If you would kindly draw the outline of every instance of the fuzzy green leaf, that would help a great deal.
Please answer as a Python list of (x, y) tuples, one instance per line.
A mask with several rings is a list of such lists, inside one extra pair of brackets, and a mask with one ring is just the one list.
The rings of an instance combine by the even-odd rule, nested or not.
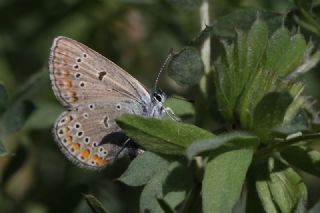
[(190, 45), (193, 46), (197, 47), (201, 47), (203, 43), (207, 38), (211, 36), (211, 31), (212, 33), (213, 27), (211, 26), (206, 26), (199, 34), (195, 39), (194, 38)]
[[(311, 70), (313, 67), (317, 65), (320, 60), (320, 51), (317, 51), (312, 54), (313, 55), (308, 55), (308, 53), (307, 54), (304, 58), (302, 62), (300, 63), (298, 67), (296, 67), (294, 71), (289, 74), (286, 78), (289, 79), (295, 78), (301, 74)], [(311, 44), (309, 52), (313, 47)], [(308, 50), (306, 51), (308, 52)]]
[[(241, 132), (235, 131), (230, 133), (222, 134), (210, 138), (206, 138), (198, 140), (191, 144), (186, 151), (186, 154), (189, 160), (190, 160), (197, 155), (199, 155), (210, 152), (211, 151), (218, 148), (223, 145), (230, 147), (234, 146), (234, 148), (238, 148), (239, 144), (243, 144), (245, 146), (249, 144), (253, 144), (256, 145), (258, 138), (255, 136), (251, 134), (245, 132)], [(229, 143), (234, 143), (232, 142), (237, 142), (237, 144), (231, 144)]]
[[(241, 91), (242, 93), (240, 99), (237, 97), (238, 104), (237, 109), (239, 113), (239, 117), (242, 128), (246, 129), (250, 129), (252, 122), (252, 112), (257, 103), (262, 97), (269, 89), (272, 81), (274, 79), (271, 73), (267, 71), (263, 70), (262, 66), (265, 60), (265, 52), (267, 47), (268, 39), (268, 29), (266, 23), (258, 17), (257, 19), (251, 27), (246, 38), (246, 45), (236, 45), (241, 48), (237, 51), (240, 57), (239, 60), (246, 58), (246, 63), (238, 61), (242, 69), (242, 73), (239, 73), (238, 79), (241, 79), (241, 86), (236, 90), (237, 92)], [(238, 33), (239, 43), (241, 40), (245, 40), (245, 36)], [(230, 84), (235, 84), (236, 80)]]
[(0, 113), (4, 112), (8, 104), (8, 95), (6, 90), (3, 84), (1, 82), (0, 85)]
[(261, 138), (266, 139), (268, 138), (272, 130), (278, 126), (282, 124), (287, 109), (293, 100), (291, 96), (288, 92), (284, 91), (285, 92), (272, 92), (264, 96), (262, 100), (259, 102), (254, 110), (253, 121), (253, 129)]
[(233, 83), (237, 82), (238, 86), (235, 88), (238, 90), (234, 91), (238, 93), (236, 97), (237, 99), (244, 86), (246, 85), (250, 75), (248, 74), (250, 73), (246, 72), (247, 66), (247, 46), (248, 48), (247, 39), (247, 34), (241, 31), (237, 31), (236, 46), (235, 51), (236, 51), (238, 67), (238, 73), (237, 80), (234, 80), (236, 81), (231, 83)]
[(195, 126), (188, 124), (181, 123), (170, 120), (159, 119), (153, 118), (147, 118), (135, 115), (127, 114), (120, 116), (117, 120), (117, 122), (127, 135), (131, 138), (137, 143), (143, 147), (147, 150), (152, 151), (157, 153), (170, 154), (182, 154), (188, 146), (194, 141), (202, 138), (214, 136), (212, 133)]
[(165, 106), (171, 108), (175, 115), (184, 120), (189, 120), (193, 118), (195, 113), (195, 111), (192, 103), (189, 102), (184, 100), (179, 100), (178, 98), (180, 97), (170, 97), (172, 98), (168, 98), (165, 103)]
[(165, 168), (169, 165), (168, 161), (157, 155), (150, 152), (144, 152), (144, 153), (140, 155), (132, 161), (127, 170), (122, 174), (118, 180), (130, 186), (140, 186), (144, 185), (151, 179), (152, 179), (155, 174)]
[(281, 156), (289, 163), (293, 166), (306, 172), (314, 175), (320, 177), (320, 152), (304, 146), (289, 146), (289, 147), (285, 149), (281, 152)]
[(248, 33), (247, 42), (247, 67), (246, 71), (248, 76), (252, 76), (254, 77), (258, 71), (258, 68), (260, 65), (264, 56), (268, 41), (268, 28), (265, 22), (258, 18), (254, 23)]
[(301, 200), (307, 201), (306, 200), (307, 193), (305, 185), (298, 174), (291, 168), (284, 165), (276, 160), (274, 168), (269, 167), (269, 170), (272, 171), (270, 175), (270, 180), (271, 180), (268, 184), (273, 198), (277, 205), (281, 210), (283, 212), (291, 212), (297, 207)]
[(163, 199), (163, 189), (162, 187), (165, 180), (169, 172), (167, 168), (163, 168), (162, 170), (157, 173), (153, 177), (145, 186), (141, 194), (140, 199), (140, 211), (143, 212), (158, 213), (163, 212), (158, 202), (158, 199)]
[(269, 188), (267, 182), (263, 181), (258, 181), (256, 184), (257, 190), (262, 206), (263, 206), (264, 212), (271, 213), (279, 213), (278, 208), (274, 202), (273, 201), (271, 193)]
[(294, 71), (302, 62), (304, 58), (305, 53), (307, 49), (307, 45), (304, 38), (302, 34), (297, 34), (292, 37), (291, 37), (289, 45), (290, 49), (290, 51), (288, 51), (279, 58), (280, 63), (275, 71), (276, 71), (279, 76), (282, 76)]
[(271, 33), (277, 29), (282, 26), (283, 19), (282, 15), (275, 13), (263, 11), (258, 11), (258, 13), (256, 9), (249, 10), (251, 9), (246, 9), (244, 10), (238, 10), (227, 15), (219, 18), (216, 21), (213, 25), (213, 33), (220, 37), (235, 37), (235, 29), (243, 31), (248, 31), (257, 18), (257, 13), (260, 17), (260, 19), (264, 20), (267, 24)]
[(183, 164), (176, 161), (175, 161), (170, 164), (169, 168), (170, 172), (166, 178), (163, 186), (164, 200), (173, 208), (177, 207), (186, 197), (188, 191), (193, 187), (195, 178), (193, 174), (193, 170), (192, 172), (189, 167), (184, 166)]
[(283, 62), (281, 59), (288, 51), (290, 40), (290, 33), (287, 28), (283, 27), (281, 27), (273, 34), (269, 41), (266, 58), (265, 70), (275, 71), (279, 69), (283, 64)]
[(196, 48), (192, 47), (186, 47), (183, 49), (178, 53), (174, 55), (168, 66), (168, 75), (178, 83), (185, 85), (193, 85), (197, 84), (200, 80), (204, 73), (204, 66), (199, 52)]
[(85, 195), (84, 196), (86, 201), (88, 205), (92, 211), (92, 212), (97, 213), (108, 213), (108, 212), (104, 207), (100, 201), (94, 196), (89, 194)]
[(241, 191), (249, 165), (250, 165), (254, 151), (253, 147), (251, 145), (249, 146), (234, 150), (227, 151), (213, 154), (207, 164), (205, 168), (204, 176), (203, 181), (202, 193), (203, 201), (203, 213), (219, 212), (231, 212), (234, 206), (240, 197)]
[(299, 175), (291, 168), (285, 165), (279, 161), (270, 158), (268, 162), (268, 167), (266, 172), (265, 169), (267, 167), (261, 167), (256, 171), (258, 176), (256, 184), (258, 194), (264, 208), (266, 212), (293, 212), (297, 209), (301, 209), (301, 206), (306, 200), (307, 193), (306, 188)]

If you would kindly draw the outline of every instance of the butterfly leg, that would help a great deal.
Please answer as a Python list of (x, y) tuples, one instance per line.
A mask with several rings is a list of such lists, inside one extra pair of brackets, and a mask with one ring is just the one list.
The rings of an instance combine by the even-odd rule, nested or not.
[(129, 142), (131, 139), (129, 138), (127, 138), (125, 142), (123, 144), (120, 150), (116, 153), (115, 158), (116, 159), (117, 159), (123, 150), (128, 146)]
[(181, 121), (180, 120), (175, 114), (171, 108), (167, 107), (165, 108), (164, 109), (164, 110), (169, 117), (173, 120), (179, 122), (177, 121)]

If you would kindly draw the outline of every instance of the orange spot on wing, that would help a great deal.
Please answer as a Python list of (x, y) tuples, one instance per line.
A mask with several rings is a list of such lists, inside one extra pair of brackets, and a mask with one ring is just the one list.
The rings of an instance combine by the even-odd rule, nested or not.
[(70, 136), (68, 136), (65, 138), (68, 143), (72, 143), (72, 138), (73, 140), (72, 136), (68, 135)]
[(102, 158), (98, 157), (100, 156), (94, 155), (92, 158), (92, 159), (96, 164), (98, 166), (102, 166), (106, 164), (106, 160)]
[(71, 88), (72, 86), (72, 81), (70, 80), (65, 80), (64, 82), (64, 86), (67, 88)]
[(68, 132), (69, 132), (70, 129), (68, 127), (64, 127), (62, 130), (64, 135), (65, 134)]
[(72, 147), (74, 150), (76, 152), (80, 150), (80, 144), (79, 143), (76, 143), (72, 144)]
[(77, 93), (74, 91), (69, 91), (69, 95), (68, 100), (72, 103), (76, 102), (77, 101), (78, 101)]
[(88, 149), (86, 149), (82, 151), (80, 155), (82, 157), (80, 158), (84, 160), (88, 159), (89, 155), (90, 157), (90, 150)]
[(62, 72), (62, 73), (65, 77), (69, 75), (70, 73), (71, 72), (67, 69), (64, 69)]
[(78, 98), (76, 97), (72, 97), (68, 100), (71, 100), (69, 101), (73, 103), (78, 101)]

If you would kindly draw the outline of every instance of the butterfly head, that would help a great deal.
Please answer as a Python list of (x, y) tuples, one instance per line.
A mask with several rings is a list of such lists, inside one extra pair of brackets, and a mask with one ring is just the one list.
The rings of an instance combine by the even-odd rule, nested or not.
[(161, 117), (165, 114), (165, 110), (164, 103), (166, 99), (167, 98), (165, 93), (162, 90), (158, 89), (156, 91), (152, 92), (151, 96), (153, 105), (153, 107), (152, 111), (151, 116), (156, 117)]

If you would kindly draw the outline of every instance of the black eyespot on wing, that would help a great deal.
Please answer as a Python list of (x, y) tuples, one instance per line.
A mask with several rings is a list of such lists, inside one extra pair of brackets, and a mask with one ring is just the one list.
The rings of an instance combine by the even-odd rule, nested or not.
[(101, 81), (106, 74), (106, 72), (100, 72), (99, 75), (99, 77), (98, 77), (100, 81)]

